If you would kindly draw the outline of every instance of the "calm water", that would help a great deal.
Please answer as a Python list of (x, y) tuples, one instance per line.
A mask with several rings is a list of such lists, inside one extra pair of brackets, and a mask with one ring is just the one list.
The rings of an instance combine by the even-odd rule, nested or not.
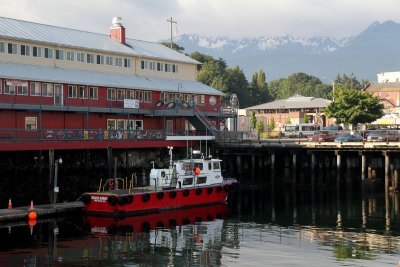
[(87, 217), (80, 214), (55, 220), (39, 221), (32, 229), (24, 222), (20, 225), (0, 225), (0, 266), (7, 266), (397, 266), (400, 259), (400, 235), (398, 201), (398, 195), (362, 197), (354, 193), (339, 195), (329, 192), (312, 195), (309, 191), (272, 194), (271, 189), (259, 190), (247, 189), (235, 194), (228, 204), (118, 219)]

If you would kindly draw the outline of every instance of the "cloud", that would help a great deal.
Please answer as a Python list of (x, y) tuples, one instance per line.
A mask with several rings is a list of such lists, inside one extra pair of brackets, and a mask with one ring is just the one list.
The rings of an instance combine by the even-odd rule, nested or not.
[(399, 0), (334, 0), (330, 1), (322, 0), (134, 0), (56, 0), (2, 0), (0, 15), (13, 18), (107, 34), (113, 17), (118, 16), (122, 17), (126, 28), (128, 37), (138, 39), (153, 41), (168, 39), (170, 34), (170, 26), (166, 20), (171, 17), (178, 22), (177, 26), (179, 33), (197, 33), (211, 36), (252, 37), (270, 35), (280, 35), (309, 36), (322, 35), (341, 38), (356, 35), (373, 22), (389, 20), (400, 21), (400, 14), (397, 10)]

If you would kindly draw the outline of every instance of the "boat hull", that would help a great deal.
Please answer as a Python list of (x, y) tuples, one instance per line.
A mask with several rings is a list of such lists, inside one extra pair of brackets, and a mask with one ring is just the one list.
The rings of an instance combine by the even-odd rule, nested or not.
[(84, 203), (83, 211), (90, 214), (109, 215), (115, 216), (118, 215), (125, 215), (139, 213), (149, 213), (159, 211), (206, 205), (217, 203), (226, 203), (229, 192), (236, 186), (237, 182), (230, 182), (209, 186), (156, 191), (146, 191), (134, 193), (100, 192), (85, 193), (81, 199)]

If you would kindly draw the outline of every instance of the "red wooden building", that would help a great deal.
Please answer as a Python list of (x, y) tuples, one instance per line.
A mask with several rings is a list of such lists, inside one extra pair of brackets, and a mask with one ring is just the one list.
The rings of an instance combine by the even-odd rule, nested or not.
[(130, 148), (148, 147), (185, 146), (188, 140), (212, 139), (220, 128), (221, 119), (234, 116), (220, 100), (224, 93), (196, 81), (198, 62), (161, 44), (126, 38), (127, 34), (120, 18), (114, 18), (109, 34), (100, 34), (0, 17), (0, 149), (7, 150), (79, 149), (103, 148), (108, 146)]

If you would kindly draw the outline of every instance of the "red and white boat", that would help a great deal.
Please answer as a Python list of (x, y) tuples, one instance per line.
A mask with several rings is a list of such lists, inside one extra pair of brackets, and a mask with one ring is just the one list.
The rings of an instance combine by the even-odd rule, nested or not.
[(116, 216), (135, 213), (147, 213), (173, 209), (198, 206), (219, 203), (225, 203), (231, 190), (237, 187), (238, 183), (234, 178), (223, 178), (221, 171), (221, 159), (205, 158), (198, 153), (193, 153), (193, 158), (176, 161), (172, 161), (172, 147), (169, 147), (170, 161), (169, 168), (161, 169), (152, 168), (150, 174), (149, 185), (141, 187), (134, 187), (135, 182), (133, 177), (129, 182), (127, 179), (110, 179), (103, 185), (101, 184), (98, 192), (92, 192), (84, 193), (80, 198), (84, 205), (83, 210), (87, 213), (109, 215)]

